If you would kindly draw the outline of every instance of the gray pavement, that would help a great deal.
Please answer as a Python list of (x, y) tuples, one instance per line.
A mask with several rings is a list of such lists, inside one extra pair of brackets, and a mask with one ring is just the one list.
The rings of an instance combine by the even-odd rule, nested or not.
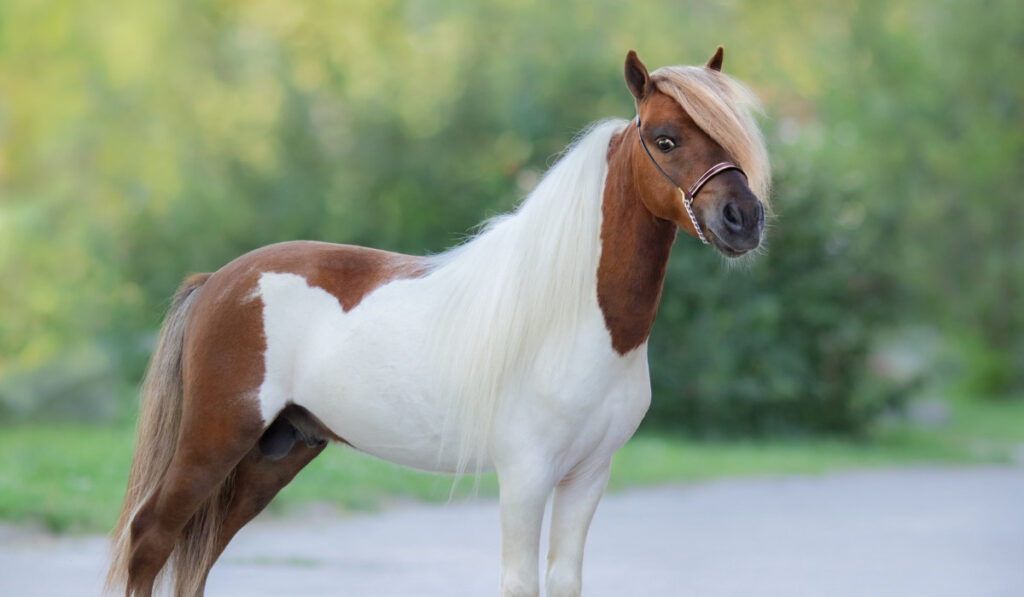
[[(809, 477), (752, 478), (634, 490), (606, 496), (592, 525), (584, 574), (584, 594), (590, 597), (619, 596), (917, 596), (1024, 597), (1024, 467), (870, 471)], [(208, 587), (207, 596), (311, 596), (434, 597), (495, 595), (498, 571), (497, 507), (493, 501), (440, 505), (404, 505), (376, 515), (334, 515), (322, 512), (282, 519), (265, 517), (244, 528), (214, 569)], [(59, 538), (20, 528), (0, 527), (0, 596), (98, 595), (107, 547), (103, 537)]]

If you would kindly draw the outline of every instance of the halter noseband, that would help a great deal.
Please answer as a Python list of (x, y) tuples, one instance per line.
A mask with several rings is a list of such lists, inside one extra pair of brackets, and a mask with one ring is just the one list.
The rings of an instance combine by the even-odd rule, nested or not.
[(640, 143), (648, 157), (662, 176), (678, 189), (682, 197), (685, 209), (692, 223), (700, 241), (704, 244), (710, 244), (703, 233), (692, 209), (692, 204), (701, 188), (713, 177), (727, 170), (734, 169), (745, 175), (741, 168), (731, 162), (721, 162), (712, 166), (693, 183), (688, 189), (684, 189), (679, 185), (663, 170), (647, 147), (640, 128), (640, 118), (638, 113), (635, 122)]

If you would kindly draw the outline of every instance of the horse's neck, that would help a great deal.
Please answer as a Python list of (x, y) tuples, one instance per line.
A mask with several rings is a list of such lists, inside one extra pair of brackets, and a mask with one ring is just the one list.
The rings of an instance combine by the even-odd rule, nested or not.
[(611, 335), (613, 347), (621, 355), (645, 343), (653, 324), (661, 294), (669, 255), (678, 229), (673, 223), (656, 218), (646, 208), (637, 196), (640, 188), (634, 174), (636, 143), (630, 143), (632, 127), (628, 127), (613, 138), (608, 151), (608, 171), (602, 204), (601, 251), (597, 277), (598, 302)]

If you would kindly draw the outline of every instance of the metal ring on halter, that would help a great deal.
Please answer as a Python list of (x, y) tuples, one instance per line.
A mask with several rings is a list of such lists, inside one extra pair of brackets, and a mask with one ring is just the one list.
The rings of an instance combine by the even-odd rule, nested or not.
[(734, 169), (746, 176), (741, 168), (729, 162), (721, 162), (711, 167), (694, 182), (688, 189), (684, 189), (679, 185), (663, 170), (647, 147), (640, 128), (640, 119), (638, 114), (635, 119), (638, 136), (642, 147), (649, 158), (659, 172), (675, 187), (680, 191), (684, 207), (688, 215), (700, 241), (704, 244), (709, 244), (696, 218), (692, 208), (692, 204), (701, 188), (713, 177), (727, 170)]

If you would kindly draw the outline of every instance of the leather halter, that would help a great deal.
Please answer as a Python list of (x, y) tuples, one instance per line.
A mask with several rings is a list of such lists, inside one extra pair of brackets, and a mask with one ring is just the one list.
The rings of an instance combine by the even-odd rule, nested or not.
[(684, 189), (679, 185), (663, 170), (647, 147), (640, 128), (640, 118), (638, 113), (635, 122), (640, 143), (648, 157), (663, 177), (680, 191), (685, 209), (693, 225), (699, 239), (704, 244), (710, 244), (703, 233), (692, 209), (692, 204), (701, 188), (713, 177), (727, 170), (734, 169), (746, 176), (742, 169), (730, 162), (721, 162), (712, 166), (699, 177), (688, 189)]

